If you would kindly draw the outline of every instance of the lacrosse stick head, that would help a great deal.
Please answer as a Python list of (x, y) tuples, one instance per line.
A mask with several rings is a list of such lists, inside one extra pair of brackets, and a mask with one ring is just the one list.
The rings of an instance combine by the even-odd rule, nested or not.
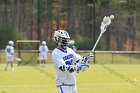
[(17, 61), (21, 61), (21, 58), (16, 58)]
[(109, 25), (111, 24), (111, 19), (114, 19), (114, 15), (109, 15), (111, 16), (106, 16), (104, 17), (102, 22), (101, 25), (100, 30), (101, 28), (101, 33), (104, 33)]

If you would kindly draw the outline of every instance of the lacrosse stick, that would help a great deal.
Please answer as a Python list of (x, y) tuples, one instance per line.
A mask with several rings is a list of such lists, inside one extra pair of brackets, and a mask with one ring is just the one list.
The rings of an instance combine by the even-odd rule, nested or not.
[[(107, 28), (111, 23), (111, 19), (114, 19), (114, 15), (109, 15), (111, 16), (106, 16), (104, 17), (100, 27), (101, 31), (101, 32), (93, 48), (90, 53), (86, 54), (83, 58), (84, 61), (82, 62), (85, 63), (79, 66), (78, 67), (77, 72), (78, 72), (83, 68), (85, 68), (82, 70), (86, 70), (87, 67), (88, 69), (88, 65), (87, 65), (91, 60), (93, 58), (93, 54), (98, 43), (102, 35), (106, 30)], [(83, 67), (84, 65), (86, 67)], [(82, 67), (82, 65), (83, 65), (83, 66)]]
[(21, 61), (23, 59), (19, 58), (16, 58), (17, 61)]
[(102, 35), (106, 30), (109, 25), (111, 24), (111, 19), (114, 19), (114, 15), (109, 15), (111, 16), (106, 16), (104, 17), (102, 22), (101, 23), (101, 27), (100, 25), (101, 32), (93, 48), (90, 53), (89, 53), (84, 56), (85, 58), (86, 64), (90, 62), (89, 59), (90, 61), (93, 56), (93, 54), (98, 43)]
[(107, 28), (111, 23), (111, 19), (114, 19), (114, 15), (109, 15), (111, 16), (106, 16), (104, 17), (100, 27), (101, 31), (101, 32), (93, 48), (91, 52), (94, 53), (96, 47), (102, 35), (106, 30)]
[(20, 62), (22, 59), (17, 57), (15, 54), (14, 56), (16, 60), (16, 61)]
[(13, 55), (13, 56), (16, 60), (16, 61), (20, 62), (22, 59), (18, 57), (12, 53), (9, 53)]

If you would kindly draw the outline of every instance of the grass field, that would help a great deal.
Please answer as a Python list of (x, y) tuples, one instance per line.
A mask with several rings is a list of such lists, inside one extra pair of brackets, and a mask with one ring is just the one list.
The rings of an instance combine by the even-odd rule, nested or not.
[[(90, 64), (90, 68), (86, 72), (82, 72), (77, 74), (77, 81), (78, 93), (139, 93), (140, 91), (140, 65), (138, 64)], [(46, 64), (48, 65), (44, 68), (39, 67), (41, 66), (17, 66), (15, 63), (15, 72), (12, 72), (9, 66), (8, 71), (4, 71), (4, 64), (0, 64), (0, 93), (58, 93), (57, 90), (55, 83), (55, 71), (52, 64)]]
[[(113, 55), (110, 53), (98, 53), (96, 54), (95, 55), (95, 63), (102, 63), (113, 64), (111, 63), (116, 64), (131, 64), (129, 63), (134, 64), (140, 64), (140, 54), (131, 54), (131, 56), (130, 58), (130, 54), (113, 54)], [(22, 63), (25, 64), (36, 63), (37, 61), (37, 53), (21, 53)], [(0, 63), (5, 63), (5, 54), (4, 52), (0, 52)], [(52, 63), (51, 58), (51, 53), (49, 53), (48, 55), (49, 61), (48, 59), (48, 63)], [(78, 53), (83, 56), (84, 55), (87, 53)], [(15, 55), (17, 55), (16, 52)], [(131, 59), (131, 63), (130, 61)], [(92, 61), (91, 63), (93, 63)], [(15, 62), (16, 64), (16, 61)]]

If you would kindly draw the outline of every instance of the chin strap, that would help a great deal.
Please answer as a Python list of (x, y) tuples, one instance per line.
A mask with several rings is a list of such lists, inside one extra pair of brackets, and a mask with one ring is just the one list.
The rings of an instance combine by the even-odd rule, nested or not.
[(65, 46), (61, 44), (61, 46), (60, 47), (65, 50), (67, 49), (67, 46)]

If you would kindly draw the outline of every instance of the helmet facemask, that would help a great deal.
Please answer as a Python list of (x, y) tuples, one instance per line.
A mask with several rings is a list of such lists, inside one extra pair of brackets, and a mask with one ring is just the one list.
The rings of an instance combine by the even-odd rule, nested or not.
[(67, 31), (63, 30), (57, 30), (59, 31), (55, 31), (54, 36), (54, 40), (57, 46), (58, 44), (61, 48), (66, 49), (70, 38), (69, 33), (68, 35)]
[(70, 38), (66, 38), (60, 37), (59, 39), (59, 43), (58, 44), (64, 49), (66, 49), (68, 45), (69, 39)]

